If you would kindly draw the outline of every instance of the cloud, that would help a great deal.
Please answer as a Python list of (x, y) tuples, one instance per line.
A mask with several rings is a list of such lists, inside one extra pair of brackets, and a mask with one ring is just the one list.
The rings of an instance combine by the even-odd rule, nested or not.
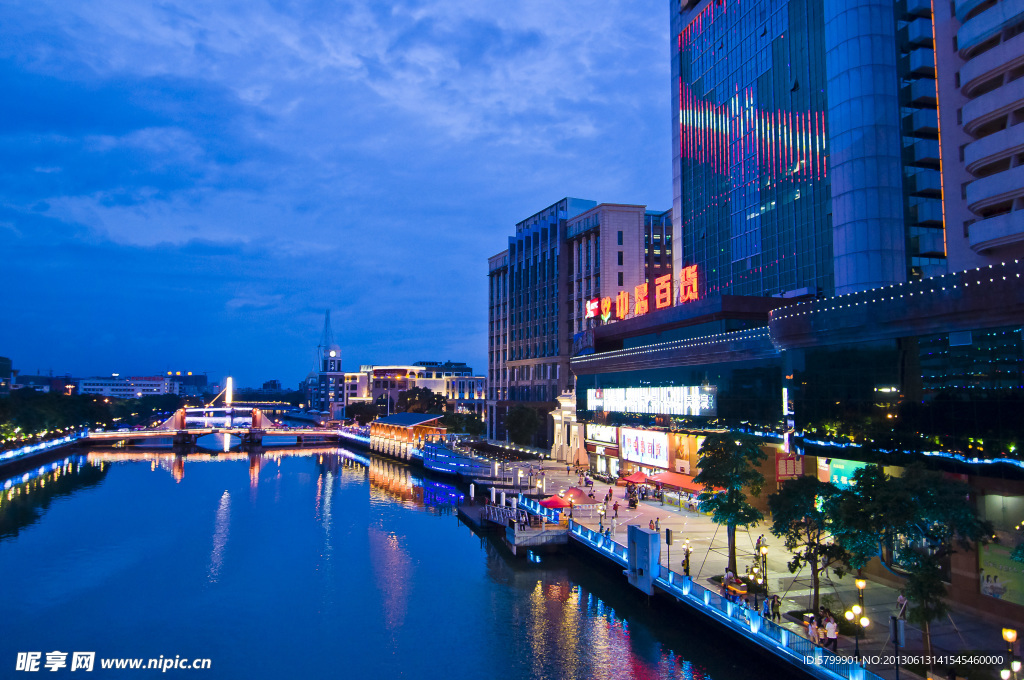
[[(633, 0), (495, 3), (466, 0), (275, 2), (61, 2), (57, 0), (14, 0), (1, 6), (0, 74), (7, 96), (0, 118), (0, 249), (18, 262), (4, 276), (31, 284), (24, 299), (6, 302), (29, 330), (26, 338), (5, 337), (17, 363), (34, 357), (65, 356), (69, 370), (111, 370), (102, 362), (189, 362), (186, 348), (210, 368), (236, 363), (241, 357), (219, 338), (247, 332), (251, 363), (277, 375), (252, 375), (252, 381), (303, 374), (326, 307), (332, 308), (348, 362), (411, 361), (441, 354), (483, 368), (486, 349), (486, 257), (502, 249), (516, 222), (565, 195), (669, 207), (668, 17), (663, 4)], [(86, 342), (66, 344), (61, 326), (42, 311), (67, 305)], [(120, 351), (92, 353), (79, 349), (113, 333)], [(171, 324), (157, 310), (186, 309), (196, 328)]]

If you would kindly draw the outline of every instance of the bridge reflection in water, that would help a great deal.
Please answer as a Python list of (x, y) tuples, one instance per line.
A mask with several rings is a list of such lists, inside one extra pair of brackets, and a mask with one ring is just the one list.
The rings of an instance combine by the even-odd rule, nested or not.
[[(252, 455), (242, 452), (177, 456), (170, 451), (110, 449), (48, 463), (26, 477), (11, 478), (0, 497), (0, 527), (10, 527), (14, 516), (34, 518), (0, 537), (0, 569), (5, 581), (5, 617), (19, 622), (0, 635), (0, 659), (60, 638), (81, 649), (102, 649), (112, 656), (157, 655), (172, 641), (178, 650), (211, 658), (230, 675), (258, 680), (297, 677), (414, 677), (429, 680), (497, 674), (511, 678), (586, 680), (780, 677), (724, 645), (720, 635), (675, 610), (653, 607), (623, 586), (618, 571), (603, 571), (572, 555), (544, 555), (538, 561), (512, 560), (503, 545), (484, 537), (474, 537), (446, 511), (461, 498), (458, 490), (398, 462), (327, 446), (314, 449), (276, 449)], [(253, 655), (254, 635), (268, 641)], [(169, 474), (181, 478), (188, 466), (184, 484), (170, 483)]]

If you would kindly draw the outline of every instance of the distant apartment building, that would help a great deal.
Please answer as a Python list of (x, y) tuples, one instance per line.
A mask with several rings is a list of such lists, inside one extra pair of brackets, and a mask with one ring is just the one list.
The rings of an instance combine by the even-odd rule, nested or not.
[(84, 378), (79, 381), (79, 393), (84, 394), (127, 399), (138, 398), (146, 396), (169, 394), (178, 394), (178, 383), (168, 377), (162, 376), (136, 376), (123, 378), (116, 374), (109, 376)]
[[(332, 383), (328, 376), (327, 386), (334, 389), (334, 401), (339, 418), (341, 407), (359, 403), (382, 403), (385, 409), (394, 409), (402, 392), (417, 387), (429, 390), (445, 397), (449, 408), (458, 412), (484, 414), (486, 377), (474, 376), (472, 368), (463, 362), (422, 361), (407, 365), (361, 365), (359, 371), (345, 372)], [(315, 408), (316, 401), (311, 401)]]

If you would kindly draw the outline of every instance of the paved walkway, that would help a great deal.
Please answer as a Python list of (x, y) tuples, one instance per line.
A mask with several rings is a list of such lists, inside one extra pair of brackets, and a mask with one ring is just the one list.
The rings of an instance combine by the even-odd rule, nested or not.
[[(642, 501), (636, 510), (629, 510), (624, 487), (615, 487), (597, 480), (594, 487), (595, 497), (602, 500), (610, 487), (620, 506), (614, 528), (615, 541), (624, 545), (628, 525), (647, 527), (652, 519), (658, 520), (661, 529), (672, 528), (674, 546), (662, 545), (662, 564), (681, 574), (682, 546), (686, 538), (694, 548), (691, 557), (691, 577), (698, 582), (718, 589), (709, 579), (724, 574), (727, 563), (727, 538), (725, 528), (714, 523), (708, 515), (664, 505), (659, 501)], [(781, 540), (770, 533), (765, 523), (749, 531), (736, 529), (737, 565), (741, 575), (753, 564), (754, 546), (758, 536), (763, 533), (768, 545), (768, 592), (782, 596), (782, 612), (810, 608), (812, 599), (812, 590), (808, 571), (793, 575), (788, 568), (790, 553), (781, 546)], [(1001, 636), (1001, 627), (966, 612), (954, 612), (949, 620), (932, 623), (932, 642), (935, 654), (975, 652), (991, 655), (1005, 652), (1005, 644)], [(864, 595), (866, 614), (873, 623), (860, 640), (860, 651), (866, 654), (892, 654), (894, 649), (888, 633), (889, 617), (897, 613), (898, 590), (869, 580)], [(831, 609), (839, 616), (859, 600), (852, 575), (826, 580), (824, 574), (820, 589), (821, 598), (832, 597)], [(546, 491), (549, 495), (578, 485), (579, 478), (554, 461), (544, 461)], [(921, 630), (907, 622), (907, 649), (903, 652), (922, 653), (923, 639)], [(592, 529), (598, 529), (599, 517), (595, 511), (590, 515), (574, 512), (574, 519)], [(852, 638), (840, 637), (838, 652), (853, 654), (856, 641)], [(872, 671), (886, 678), (896, 677), (893, 668), (869, 667)], [(783, 618), (783, 625), (804, 635), (803, 626)], [(991, 670), (990, 678), (998, 678), (998, 667)], [(900, 677), (912, 677), (904, 668)], [(607, 519), (613, 515), (609, 502)]]

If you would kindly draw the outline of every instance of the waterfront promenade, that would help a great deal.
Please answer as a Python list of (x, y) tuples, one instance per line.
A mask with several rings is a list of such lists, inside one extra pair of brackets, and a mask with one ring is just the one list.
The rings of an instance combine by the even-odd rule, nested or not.
[[(628, 524), (648, 528), (650, 520), (658, 520), (663, 537), (667, 528), (673, 531), (673, 545), (669, 547), (662, 543), (662, 564), (682, 576), (683, 542), (688, 539), (693, 549), (690, 559), (691, 578), (696, 582), (717, 591), (718, 585), (709, 578), (723, 575), (727, 562), (726, 529), (715, 524), (708, 515), (664, 505), (655, 500), (642, 501), (635, 510), (628, 509), (624, 487), (611, 487), (620, 507), (615, 525), (614, 540), (621, 545), (625, 544)], [(770, 594), (778, 594), (782, 599), (781, 612), (810, 608), (812, 591), (809, 572), (790, 574), (787, 564), (792, 556), (770, 532), (768, 523), (763, 523), (747, 531), (737, 528), (737, 566), (741, 576), (753, 561), (754, 545), (759, 535), (764, 534), (768, 547), (768, 586)], [(931, 626), (934, 654), (973, 652), (991, 654), (1006, 653), (1000, 625), (986, 621), (969, 612), (954, 610), (948, 619), (933, 622)], [(861, 654), (892, 654), (894, 649), (888, 633), (888, 618), (898, 612), (897, 589), (868, 580), (864, 595), (866, 614), (873, 623), (859, 641)], [(831, 595), (833, 612), (839, 616), (858, 600), (853, 575), (839, 578), (829, 572), (830, 579), (823, 574), (820, 593), (822, 600)], [(566, 465), (545, 460), (544, 467), (548, 495), (578, 485), (578, 476), (566, 473)], [(922, 653), (923, 637), (920, 628), (906, 622), (907, 646), (901, 653)], [(840, 654), (853, 654), (855, 638), (840, 636), (838, 650)], [(573, 517), (576, 522), (594, 530), (598, 529), (599, 520), (596, 514), (592, 517), (583, 516)], [(783, 616), (782, 625), (798, 634), (806, 635), (802, 625)], [(595, 496), (601, 500), (611, 485), (596, 480), (594, 488)], [(872, 671), (885, 678), (895, 678), (894, 668), (872, 667)], [(901, 669), (901, 678), (909, 677), (907, 669)], [(607, 519), (614, 515), (609, 502)], [(998, 678), (998, 667), (988, 675)]]

